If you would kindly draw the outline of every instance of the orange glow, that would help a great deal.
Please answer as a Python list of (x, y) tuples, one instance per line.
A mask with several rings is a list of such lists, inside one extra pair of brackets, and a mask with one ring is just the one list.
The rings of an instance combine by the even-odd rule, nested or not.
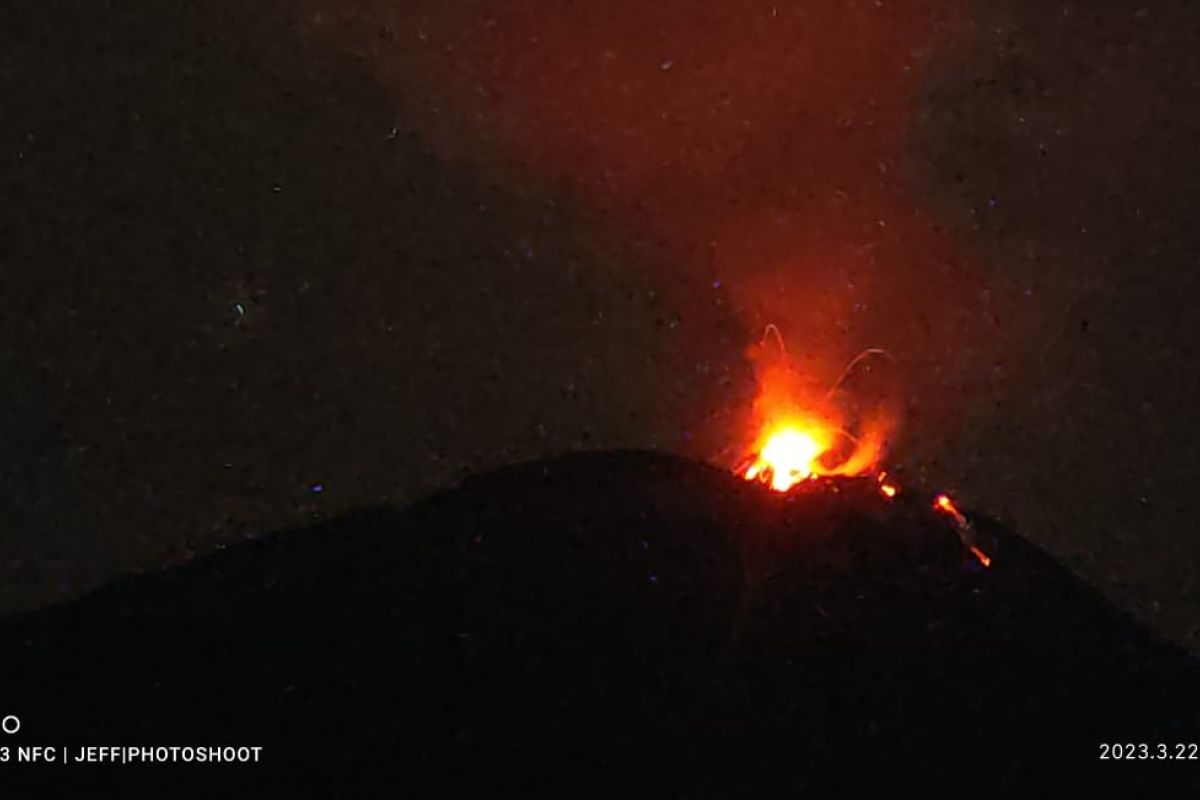
[(889, 499), (893, 499), (898, 495), (899, 491), (898, 486), (888, 480), (888, 472), (882, 471), (875, 477), (879, 485), (881, 494)]
[(858, 420), (852, 426), (847, 415), (833, 399), (834, 391), (796, 368), (774, 326), (768, 326), (768, 331), (777, 334), (774, 340), (765, 338), (747, 353), (756, 367), (759, 391), (754, 404), (752, 425), (759, 431), (748, 451), (751, 455), (735, 470), (748, 480), (758, 480), (781, 492), (786, 492), (799, 483), (814, 476), (856, 476), (873, 474), (884, 452), (886, 438), (892, 427), (889, 417), (879, 411), (877, 416)]
[(761, 480), (777, 491), (786, 492), (795, 485), (817, 473), (820, 468), (818, 458), (829, 448), (827, 433), (814, 426), (797, 427), (785, 424), (768, 434), (757, 456), (744, 473), (746, 480)]
[(950, 516), (954, 519), (959, 535), (968, 551), (986, 568), (991, 566), (991, 558), (974, 544), (974, 535), (970, 523), (946, 494), (940, 494), (935, 497), (933, 504), (933, 509)]
[[(794, 412), (782, 414), (765, 424), (753, 449), (749, 465), (741, 471), (746, 480), (758, 480), (783, 493), (802, 481), (815, 476), (851, 476), (871, 474), (883, 450), (881, 436), (863, 435), (857, 441), (832, 420), (815, 415)], [(881, 490), (887, 497), (894, 497), (898, 491), (893, 484), (881, 484)]]
[(946, 494), (939, 494), (935, 499), (933, 504), (935, 509), (949, 515), (954, 518), (959, 525), (967, 525), (966, 519), (957, 508), (951, 499)]
[(991, 567), (991, 558), (976, 546), (971, 546), (970, 551), (979, 561), (984, 567)]

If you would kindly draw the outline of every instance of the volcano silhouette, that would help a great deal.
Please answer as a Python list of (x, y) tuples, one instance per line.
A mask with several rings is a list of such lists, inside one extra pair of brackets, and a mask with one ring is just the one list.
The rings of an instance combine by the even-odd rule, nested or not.
[[(903, 785), (924, 789), (1134, 785), (1134, 766), (1100, 760), (1103, 742), (1186, 743), (1199, 735), (1197, 665), (1176, 647), (1157, 641), (1034, 545), (984, 518), (973, 518), (992, 568), (965, 556), (955, 530), (916, 493), (887, 503), (869, 481), (835, 480), (784, 497), (703, 464), (651, 453), (608, 451), (528, 464), (475, 478), (405, 509), (381, 508), (263, 537), (175, 569), (126, 578), (70, 604), (7, 619), (0, 631), (7, 696), (17, 701), (23, 728), (4, 745), (250, 745), (263, 747), (259, 765), (4, 765), (5, 797), (204, 796), (219, 788), (243, 796), (505, 796), (510, 795), (731, 797), (759, 791)], [(1153, 785), (1194, 786), (1200, 763), (1154, 764)]]

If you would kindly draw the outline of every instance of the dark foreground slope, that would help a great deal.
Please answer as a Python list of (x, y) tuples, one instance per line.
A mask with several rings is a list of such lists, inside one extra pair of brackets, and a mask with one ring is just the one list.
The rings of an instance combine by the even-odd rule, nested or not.
[(0, 712), (19, 714), (24, 728), (1, 745), (262, 745), (261, 765), (120, 766), (0, 764), (8, 796), (202, 796), (219, 786), (237, 788), (231, 796), (494, 796), (555, 790), (562, 796), (735, 796), (761, 790), (877, 783), (959, 789), (1054, 784), (1076, 790), (1139, 782), (1160, 791), (1199, 784), (1200, 760), (1142, 765), (1099, 760), (1104, 742), (1167, 744), (1169, 754), (1200, 737), (1197, 668), (1182, 652), (1154, 641), (1029, 542), (981, 522), (982, 541), (995, 558), (989, 571), (964, 560), (955, 532), (915, 493), (888, 504), (870, 483), (845, 482), (789, 499), (700, 464), (649, 454), (605, 452), (528, 465), (476, 479), (406, 510), (379, 509), (254, 541), (179, 569), (124, 580), (75, 603), (7, 621), (0, 632), (4, 672)]

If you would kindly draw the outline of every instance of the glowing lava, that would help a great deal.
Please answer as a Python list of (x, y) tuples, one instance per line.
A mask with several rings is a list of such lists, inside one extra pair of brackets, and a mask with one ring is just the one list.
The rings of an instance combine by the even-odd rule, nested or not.
[(746, 480), (761, 480), (777, 491), (786, 492), (793, 486), (817, 473), (820, 468), (818, 459), (829, 447), (828, 437), (819, 430), (809, 430), (785, 425), (768, 434), (757, 455), (743, 473)]
[[(759, 391), (755, 401), (752, 425), (759, 431), (749, 453), (734, 470), (746, 479), (763, 483), (780, 492), (786, 492), (798, 484), (815, 476), (861, 476), (874, 474), (883, 455), (888, 434), (893, 427), (891, 418), (883, 408), (851, 415), (838, 403), (837, 394), (842, 382), (866, 357), (884, 352), (876, 349), (865, 351), (852, 360), (831, 388), (819, 384), (799, 369), (789, 356), (777, 327), (769, 324), (762, 340), (747, 352), (757, 372)], [(772, 333), (777, 347), (769, 347)], [(881, 489), (890, 498), (889, 489)]]

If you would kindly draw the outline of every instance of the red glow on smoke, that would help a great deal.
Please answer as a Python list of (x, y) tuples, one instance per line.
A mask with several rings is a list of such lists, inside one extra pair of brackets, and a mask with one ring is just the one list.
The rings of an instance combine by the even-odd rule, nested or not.
[[(545, 0), (469, 0), (453, 4), (431, 1), (350, 0), (323, 10), (339, 24), (322, 23), (366, 61), (400, 106), (403, 122), (447, 160), (516, 166), (563, 189), (631, 238), (650, 243), (633, 262), (719, 284), (750, 332), (772, 321), (786, 328), (795, 358), (812, 381), (827, 384), (855, 352), (881, 343), (915, 365), (905, 376), (907, 393), (929, 409), (954, 410), (960, 402), (937, 385), (974, 366), (998, 345), (978, 329), (981, 318), (981, 280), (938, 226), (915, 202), (908, 177), (911, 124), (931, 69), (941, 54), (965, 38), (956, 0), (812, 0), (808, 2), (697, 0), (583, 0), (566, 4)], [(712, 352), (700, 333), (675, 345)]]

